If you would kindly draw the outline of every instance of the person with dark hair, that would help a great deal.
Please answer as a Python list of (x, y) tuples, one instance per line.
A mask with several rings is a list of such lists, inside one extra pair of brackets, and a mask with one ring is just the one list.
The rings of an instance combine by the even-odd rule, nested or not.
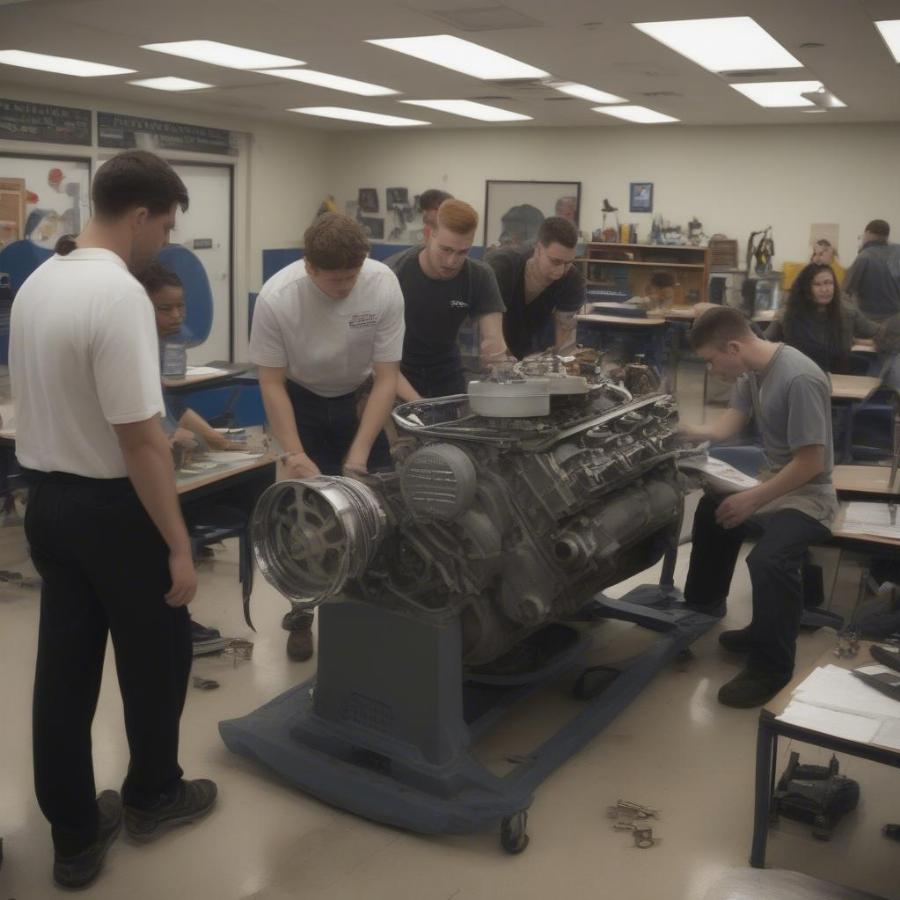
[(660, 270), (652, 273), (641, 296), (632, 297), (626, 303), (646, 310), (650, 312), (661, 311), (670, 309), (675, 299), (675, 288), (677, 284), (675, 277), (670, 271)]
[(843, 285), (844, 293), (867, 317), (879, 323), (900, 312), (900, 245), (889, 243), (890, 227), (886, 221), (877, 219), (868, 223), (861, 238), (860, 251), (847, 272)]
[(501, 232), (498, 239), (497, 247), (520, 247), (535, 241), (541, 224), (545, 217), (542, 211), (532, 204), (524, 203), (511, 207), (501, 218)]
[[(192, 658), (188, 610), (197, 585), (189, 537), (180, 511), (169, 446), (159, 422), (163, 409), (154, 317), (144, 289), (131, 273), (142, 270), (162, 247), (189, 197), (183, 183), (165, 161), (141, 150), (115, 156), (99, 169), (93, 184), (94, 214), (65, 255), (56, 255), (39, 267), (20, 288), (11, 316), (10, 371), (17, 412), (17, 456), (31, 489), (25, 523), (32, 559), (43, 580), (33, 710), (34, 775), (38, 803), (51, 825), (55, 853), (54, 880), (65, 887), (84, 887), (98, 875), (106, 853), (122, 822), (135, 839), (146, 842), (172, 825), (193, 821), (208, 813), (216, 799), (216, 785), (208, 780), (185, 781), (178, 760), (179, 728)], [(131, 759), (121, 794), (107, 789), (96, 798), (90, 731), (100, 688), (108, 634), (112, 637)]]
[[(305, 259), (288, 265), (265, 283), (257, 299), (251, 330), (250, 358), (257, 366), (262, 397), (270, 430), (280, 445), (285, 473), (292, 478), (307, 478), (319, 475), (353, 475), (391, 466), (389, 450), (383, 431), (395, 399), (404, 335), (403, 296), (395, 274), (383, 263), (367, 258), (369, 243), (360, 225), (348, 216), (332, 213), (321, 216), (307, 230), (304, 237)], [(291, 660), (304, 661), (313, 654), (312, 616), (295, 603), (282, 622), (289, 633), (287, 651)], [(357, 395), (371, 375), (375, 379), (361, 416), (357, 417)]]
[(851, 374), (850, 355), (854, 341), (874, 339), (880, 327), (865, 316), (856, 308), (841, 302), (841, 293), (833, 269), (827, 264), (809, 263), (797, 276), (792, 284), (788, 300), (766, 332), (766, 338), (771, 341), (783, 341), (806, 355), (826, 372)]
[(438, 189), (428, 189), (418, 196), (418, 207), (422, 217), (423, 226), (427, 226), (432, 229), (436, 226), (437, 218), (437, 211), (444, 200), (453, 199), (452, 195), (445, 191)]
[[(543, 220), (535, 244), (524, 248), (507, 247), (489, 251), (484, 260), (493, 270), (507, 311), (503, 314), (503, 334), (510, 352), (519, 359), (552, 346), (561, 349), (575, 343), (576, 315), (585, 303), (585, 284), (582, 272), (574, 263), (578, 233), (573, 223), (565, 218), (553, 216)], [(553, 323), (552, 337), (548, 332), (551, 319)]]
[(809, 545), (827, 538), (838, 506), (831, 476), (833, 464), (829, 380), (817, 365), (793, 347), (772, 343), (754, 335), (740, 310), (718, 306), (700, 315), (689, 334), (692, 348), (716, 375), (737, 380), (727, 409), (712, 424), (682, 427), (682, 434), (687, 440), (722, 442), (740, 433), (752, 417), (761, 435), (768, 465), (758, 485), (723, 498), (707, 494), (700, 502), (694, 520), (690, 565), (684, 591), (686, 606), (714, 616), (723, 616), (736, 561), (744, 539), (758, 539), (747, 560), (752, 589), (752, 620), (746, 628), (721, 633), (718, 640), (727, 650), (749, 656), (745, 669), (719, 690), (719, 702), (736, 708), (763, 705), (789, 681), (793, 672), (796, 640), (803, 607), (801, 569)]
[(451, 198), (439, 206), (436, 227), (425, 226), (425, 243), (394, 254), (384, 262), (397, 274), (404, 298), (406, 329), (398, 394), (405, 401), (465, 393), (466, 385), (458, 338), (462, 323), (470, 317), (476, 320), (479, 329), (481, 358), (485, 364), (507, 358), (502, 329), (502, 315), (505, 309), (492, 269), (483, 262), (470, 259), (469, 254), (478, 224), (478, 214), (470, 204)]
[(820, 238), (815, 241), (810, 258), (810, 262), (831, 266), (835, 276), (836, 284), (842, 285), (847, 272), (838, 260), (838, 253), (831, 241), (825, 238)]

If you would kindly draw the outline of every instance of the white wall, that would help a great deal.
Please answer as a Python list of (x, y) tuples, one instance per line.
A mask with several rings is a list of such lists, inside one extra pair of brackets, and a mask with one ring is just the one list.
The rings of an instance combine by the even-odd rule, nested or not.
[[(299, 247), (303, 232), (313, 217), (327, 189), (326, 168), (327, 139), (323, 133), (246, 118), (199, 114), (189, 110), (148, 103), (137, 104), (59, 91), (38, 91), (9, 85), (2, 88), (2, 95), (8, 98), (156, 118), (230, 130), (239, 134), (239, 153), (236, 157), (178, 152), (167, 154), (174, 159), (235, 164), (235, 230), (234, 239), (235, 359), (246, 359), (248, 292), (258, 291), (262, 283), (262, 249), (277, 247)], [(92, 159), (95, 164), (115, 152), (96, 148), (41, 144), (0, 140), (0, 151), (15, 154), (81, 156)]]
[(652, 216), (628, 213), (628, 184), (633, 181), (654, 182), (654, 211), (683, 226), (696, 215), (707, 234), (721, 232), (739, 241), (741, 259), (750, 232), (773, 224), (776, 249), (775, 262), (806, 259), (810, 223), (840, 223), (840, 258), (848, 265), (856, 254), (857, 238), (866, 222), (875, 217), (891, 221), (900, 240), (900, 127), (893, 125), (830, 126), (812, 123), (808, 126), (716, 128), (654, 126), (556, 130), (542, 129), (507, 129), (444, 131), (397, 130), (330, 137), (328, 182), (340, 205), (355, 198), (358, 186), (376, 186), (381, 190), (387, 186), (409, 186), (411, 195), (436, 186), (472, 203), (483, 214), (486, 179), (582, 181), (582, 231), (600, 227), (604, 196), (620, 209), (620, 221), (637, 223), (639, 239), (647, 239)]

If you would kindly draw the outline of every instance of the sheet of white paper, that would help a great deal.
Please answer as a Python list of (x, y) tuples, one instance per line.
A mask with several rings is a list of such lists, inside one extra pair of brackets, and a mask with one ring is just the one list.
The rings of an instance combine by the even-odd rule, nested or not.
[(784, 722), (838, 737), (863, 743), (872, 743), (882, 724), (881, 720), (843, 711), (828, 709), (794, 699), (789, 703), (784, 712), (777, 719)]
[(875, 743), (896, 750), (900, 750), (900, 719), (885, 719), (882, 723), (873, 741)]
[(186, 376), (217, 375), (225, 375), (229, 374), (228, 371), (219, 368), (204, 366), (188, 366), (186, 372)]
[(849, 502), (846, 507), (842, 531), (847, 533), (869, 535), (896, 539), (900, 539), (900, 523), (892, 524), (890, 518), (890, 509), (887, 503), (859, 502)]
[(813, 671), (793, 692), (793, 698), (807, 704), (815, 705), (827, 709), (850, 712), (878, 718), (900, 718), (900, 703), (880, 692), (852, 674), (850, 670), (833, 665), (829, 665)]

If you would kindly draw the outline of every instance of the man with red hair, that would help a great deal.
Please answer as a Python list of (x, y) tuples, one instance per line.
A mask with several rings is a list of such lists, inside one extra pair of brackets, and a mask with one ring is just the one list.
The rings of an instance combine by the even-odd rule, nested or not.
[(404, 296), (406, 329), (398, 390), (401, 399), (408, 400), (465, 393), (466, 385), (457, 338), (460, 327), (469, 315), (478, 322), (480, 333), (481, 361), (486, 365), (507, 357), (501, 322), (505, 309), (493, 271), (484, 263), (468, 258), (478, 223), (478, 215), (472, 206), (460, 200), (447, 199), (439, 207), (435, 226), (425, 225), (425, 244), (396, 254), (384, 262), (396, 272)]

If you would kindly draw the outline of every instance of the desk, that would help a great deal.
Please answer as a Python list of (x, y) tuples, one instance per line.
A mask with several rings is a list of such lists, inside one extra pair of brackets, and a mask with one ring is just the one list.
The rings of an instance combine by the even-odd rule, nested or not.
[(594, 314), (580, 314), (576, 316), (577, 321), (593, 324), (609, 324), (619, 326), (640, 328), (655, 327), (661, 327), (665, 325), (665, 319), (660, 317), (623, 316)]
[(816, 667), (832, 664), (848, 668), (874, 663), (869, 652), (870, 642), (861, 642), (860, 652), (855, 659), (839, 659), (829, 650), (820, 657), (813, 666), (799, 674), (760, 711), (757, 738), (754, 826), (750, 862), (756, 868), (764, 868), (772, 797), (776, 783), (777, 745), (779, 736), (808, 743), (812, 745), (900, 768), (900, 751), (874, 744), (866, 744), (776, 720), (785, 709), (791, 698), (791, 693)]
[(831, 396), (833, 400), (838, 400), (858, 402), (865, 402), (881, 385), (881, 380), (875, 377), (831, 374)]
[(618, 344), (623, 361), (642, 353), (650, 365), (662, 376), (666, 362), (666, 338), (669, 325), (664, 318), (658, 317), (638, 317), (591, 314), (577, 315), (578, 328), (577, 333), (577, 343), (603, 351), (610, 351)]
[[(244, 375), (253, 365), (249, 363), (210, 363), (208, 367), (188, 367), (186, 376), (182, 378), (162, 377), (162, 385), (167, 391), (184, 392), (201, 388), (209, 388), (223, 386), (234, 382), (238, 377)], [(220, 372), (214, 373), (192, 374), (192, 369), (209, 367), (222, 370)]]
[[(873, 465), (840, 465), (833, 467), (832, 478), (835, 489), (839, 494), (849, 494), (872, 495), (869, 499), (887, 499), (892, 493), (889, 489), (889, 483), (892, 470), (891, 466)], [(898, 487), (898, 483), (894, 482), (895, 493)]]
[(193, 501), (201, 497), (246, 481), (264, 480), (274, 484), (276, 456), (268, 454), (249, 459), (241, 451), (235, 451), (234, 456), (236, 461), (223, 464), (214, 470), (196, 473), (185, 473), (181, 471), (176, 473), (176, 486), (179, 497)]

